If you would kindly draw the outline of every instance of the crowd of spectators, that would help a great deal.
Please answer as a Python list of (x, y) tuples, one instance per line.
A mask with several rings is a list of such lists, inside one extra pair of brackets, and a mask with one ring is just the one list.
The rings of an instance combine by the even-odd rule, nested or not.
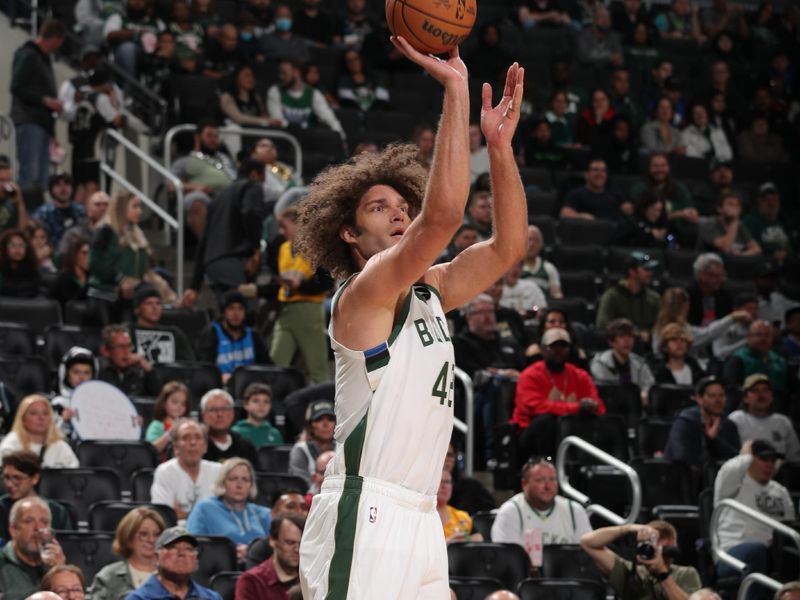
[[(236, 585), (236, 598), (287, 598), (296, 582), (302, 520), (335, 449), (335, 405), (321, 392), (304, 406), (302, 431), (294, 431), (272, 408), (284, 395), (261, 381), (234, 390), (236, 369), (252, 366), (298, 367), (308, 385), (331, 382), (324, 311), (336, 282), (293, 251), (301, 186), (327, 164), (396, 140), (413, 140), (425, 165), (434, 153), (438, 94), (391, 47), (380, 7), (358, 0), (329, 5), (313, 0), (285, 6), (267, 0), (79, 1), (66, 22), (49, 20), (13, 56), (10, 93), (19, 167), (0, 157), (0, 300), (51, 298), (65, 314), (82, 305), (88, 343), (67, 348), (48, 388), (17, 396), (12, 381), (0, 381), (5, 430), (0, 446), (6, 495), (0, 498), (0, 591), (13, 600), (40, 589), (75, 599), (88, 587), (97, 598), (218, 597), (192, 577), (203, 535), (229, 538), (242, 574)], [(649, 6), (639, 0), (527, 0), (511, 5), (484, 3), (462, 54), (474, 80), (496, 83), (514, 59), (528, 68), (523, 113), (515, 149), (529, 201), (529, 253), (485, 292), (448, 316), (457, 364), (473, 381), (477, 422), (475, 455), (480, 468), (521, 470), (517, 494), (501, 506), (482, 539), (516, 543), (541, 567), (541, 544), (579, 544), (621, 598), (684, 597), (735, 573), (725, 563), (679, 566), (674, 550), (683, 533), (664, 520), (594, 530), (581, 505), (560, 495), (552, 456), (571, 425), (598, 444), (622, 431), (622, 459), (641, 454), (634, 428), (656, 416), (667, 419), (668, 431), (654, 455), (684, 469), (695, 492), (708, 487), (715, 502), (732, 498), (781, 521), (794, 521), (797, 483), (781, 479), (779, 465), (800, 462), (800, 404), (799, 183), (791, 165), (800, 151), (800, 10), (767, 0), (750, 12), (730, 0), (715, 0), (703, 8), (683, 0)], [(37, 495), (43, 470), (80, 467), (72, 394), (83, 381), (108, 381), (133, 400), (152, 399), (152, 413), (140, 415), (143, 437), (158, 458), (148, 501), (172, 510), (177, 527), (151, 508), (133, 508), (118, 524), (113, 551), (120, 559), (87, 580), (48, 532), (79, 527), (67, 504)], [(197, 130), (169, 167), (185, 186), (183, 210), (195, 265), (187, 291), (179, 298), (174, 275), (165, 269), (138, 194), (99, 189), (97, 138), (107, 128), (161, 137), (138, 103), (137, 85), (167, 101), (169, 124), (189, 120)], [(436, 507), (449, 543), (481, 539), (472, 518), (497, 504), (483, 485), (461, 474), (458, 434), (445, 462)], [(462, 225), (439, 260), (446, 262), (492, 234), (492, 189), (478, 120), (470, 127), (472, 189)], [(720, 521), (721, 546), (759, 572), (770, 573), (771, 534), (729, 512)], [(292, 445), (285, 470), (299, 486), (276, 494), (272, 508), (255, 502), (261, 447)], [(208, 366), (220, 379), (201, 391), (159, 374), (174, 363)], [(293, 151), (276, 136), (238, 134), (248, 126), (294, 134), (302, 143), (305, 182), (290, 167)], [(214, 315), (199, 331), (164, 319), (165, 310), (208, 314)], [(622, 557), (616, 543), (632, 538), (655, 546), (655, 556)], [(77, 74), (58, 85), (51, 67), (54, 55), (71, 59)], [(664, 412), (662, 397), (670, 390), (685, 399)], [(69, 139), (55, 139), (56, 119), (68, 122)], [(634, 406), (620, 410), (616, 394), (628, 389)], [(191, 110), (192, 93), (204, 98), (200, 112)], [(72, 172), (58, 166), (66, 151)]]

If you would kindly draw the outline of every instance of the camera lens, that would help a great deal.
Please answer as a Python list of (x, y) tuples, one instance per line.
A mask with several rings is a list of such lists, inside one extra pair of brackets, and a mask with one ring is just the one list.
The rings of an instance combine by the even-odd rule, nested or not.
[(636, 555), (641, 558), (647, 560), (651, 560), (655, 557), (656, 553), (654, 545), (649, 542), (639, 542), (636, 547)]

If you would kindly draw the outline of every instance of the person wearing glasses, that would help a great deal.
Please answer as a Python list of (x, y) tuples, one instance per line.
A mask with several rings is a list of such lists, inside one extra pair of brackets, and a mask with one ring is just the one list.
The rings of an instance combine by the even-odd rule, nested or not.
[(179, 519), (186, 519), (189, 513), (197, 502), (212, 495), (212, 488), (218, 472), (221, 467), (219, 463), (202, 459), (208, 447), (208, 432), (206, 427), (189, 419), (179, 419), (170, 430), (170, 435), (174, 454), (174, 458), (163, 463), (156, 468), (151, 489), (151, 501), (155, 504), (163, 504), (174, 508)]
[(226, 391), (218, 388), (210, 390), (203, 395), (200, 402), (201, 421), (205, 424), (208, 429), (209, 441), (207, 450), (203, 458), (208, 461), (221, 462), (233, 457), (239, 457), (247, 459), (252, 464), (258, 464), (257, 452), (254, 445), (242, 436), (232, 430), (235, 414), (233, 397)]
[[(9, 517), (12, 505), (21, 498), (39, 497), (36, 488), (40, 480), (41, 468), (41, 462), (37, 454), (29, 450), (18, 450), (2, 457), (2, 479), (7, 493), (0, 496), (0, 539), (9, 540)], [(74, 528), (69, 514), (63, 506), (54, 500), (46, 500), (50, 509), (53, 528), (60, 530), (70, 530)]]
[(63, 600), (82, 600), (85, 594), (84, 587), (84, 577), (80, 568), (74, 565), (68, 564), (63, 565), (58, 565), (50, 569), (41, 580), (39, 590), (43, 592), (51, 592), (58, 595)]
[[(521, 483), (522, 491), (505, 502), (500, 508), (491, 530), (491, 538), (493, 542), (515, 543), (523, 547), (531, 558), (532, 564), (541, 563), (541, 545), (556, 544), (577, 544), (583, 534), (591, 532), (592, 528), (587, 514), (581, 505), (558, 494), (558, 484), (555, 466), (545, 458), (538, 457), (530, 460), (521, 468)], [(534, 548), (538, 545), (538, 551)]]
[(254, 502), (257, 491), (255, 471), (251, 463), (245, 459), (234, 457), (224, 462), (218, 474), (212, 490), (214, 495), (197, 503), (191, 512), (187, 521), (187, 529), (191, 534), (222, 536), (229, 538), (236, 545), (238, 561), (244, 564), (248, 545), (255, 539), (266, 536), (269, 532), (272, 519), (269, 509)]
[(118, 524), (111, 550), (123, 559), (107, 565), (97, 573), (91, 587), (91, 596), (93, 600), (122, 600), (128, 593), (141, 586), (155, 571), (156, 541), (165, 528), (165, 524), (160, 514), (150, 507), (137, 507), (127, 513)]
[(190, 577), (197, 570), (198, 540), (183, 527), (175, 526), (164, 530), (155, 543), (156, 551), (157, 570), (142, 585), (127, 596), (125, 600), (162, 600), (175, 598), (189, 600), (222, 600), (221, 596), (216, 592), (197, 583)]
[(256, 566), (242, 574), (236, 585), (235, 596), (237, 600), (283, 600), (288, 597), (289, 590), (299, 582), (299, 546), (306, 518), (292, 513), (284, 512), (277, 515), (271, 524), (268, 541), (273, 552), (271, 556)]

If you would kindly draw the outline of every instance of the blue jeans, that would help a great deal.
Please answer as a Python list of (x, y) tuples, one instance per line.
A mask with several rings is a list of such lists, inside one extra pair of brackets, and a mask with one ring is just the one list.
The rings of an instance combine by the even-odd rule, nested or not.
[(49, 150), (51, 137), (48, 131), (38, 125), (30, 123), (16, 125), (16, 136), (17, 158), (19, 162), (19, 169), (18, 184), (23, 185), (38, 184), (43, 190), (47, 190), (50, 166), (50, 159)]
[[(742, 576), (755, 572), (765, 574), (769, 573), (770, 552), (769, 548), (763, 544), (751, 542), (745, 542), (729, 548), (727, 552), (747, 565)], [(773, 592), (757, 583), (748, 590), (747, 600), (772, 600)], [(740, 575), (739, 571), (726, 563), (720, 562), (717, 565), (717, 574), (721, 577), (730, 577)]]

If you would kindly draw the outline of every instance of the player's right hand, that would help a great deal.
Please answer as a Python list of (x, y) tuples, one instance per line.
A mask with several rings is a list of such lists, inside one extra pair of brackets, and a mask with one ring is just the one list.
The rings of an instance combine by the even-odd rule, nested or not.
[(466, 84), (468, 77), (467, 67), (461, 59), (459, 54), (458, 47), (453, 48), (450, 52), (447, 60), (443, 60), (431, 54), (423, 54), (414, 48), (401, 36), (391, 36), (390, 41), (403, 55), (423, 68), (435, 79), (445, 87), (451, 84)]

